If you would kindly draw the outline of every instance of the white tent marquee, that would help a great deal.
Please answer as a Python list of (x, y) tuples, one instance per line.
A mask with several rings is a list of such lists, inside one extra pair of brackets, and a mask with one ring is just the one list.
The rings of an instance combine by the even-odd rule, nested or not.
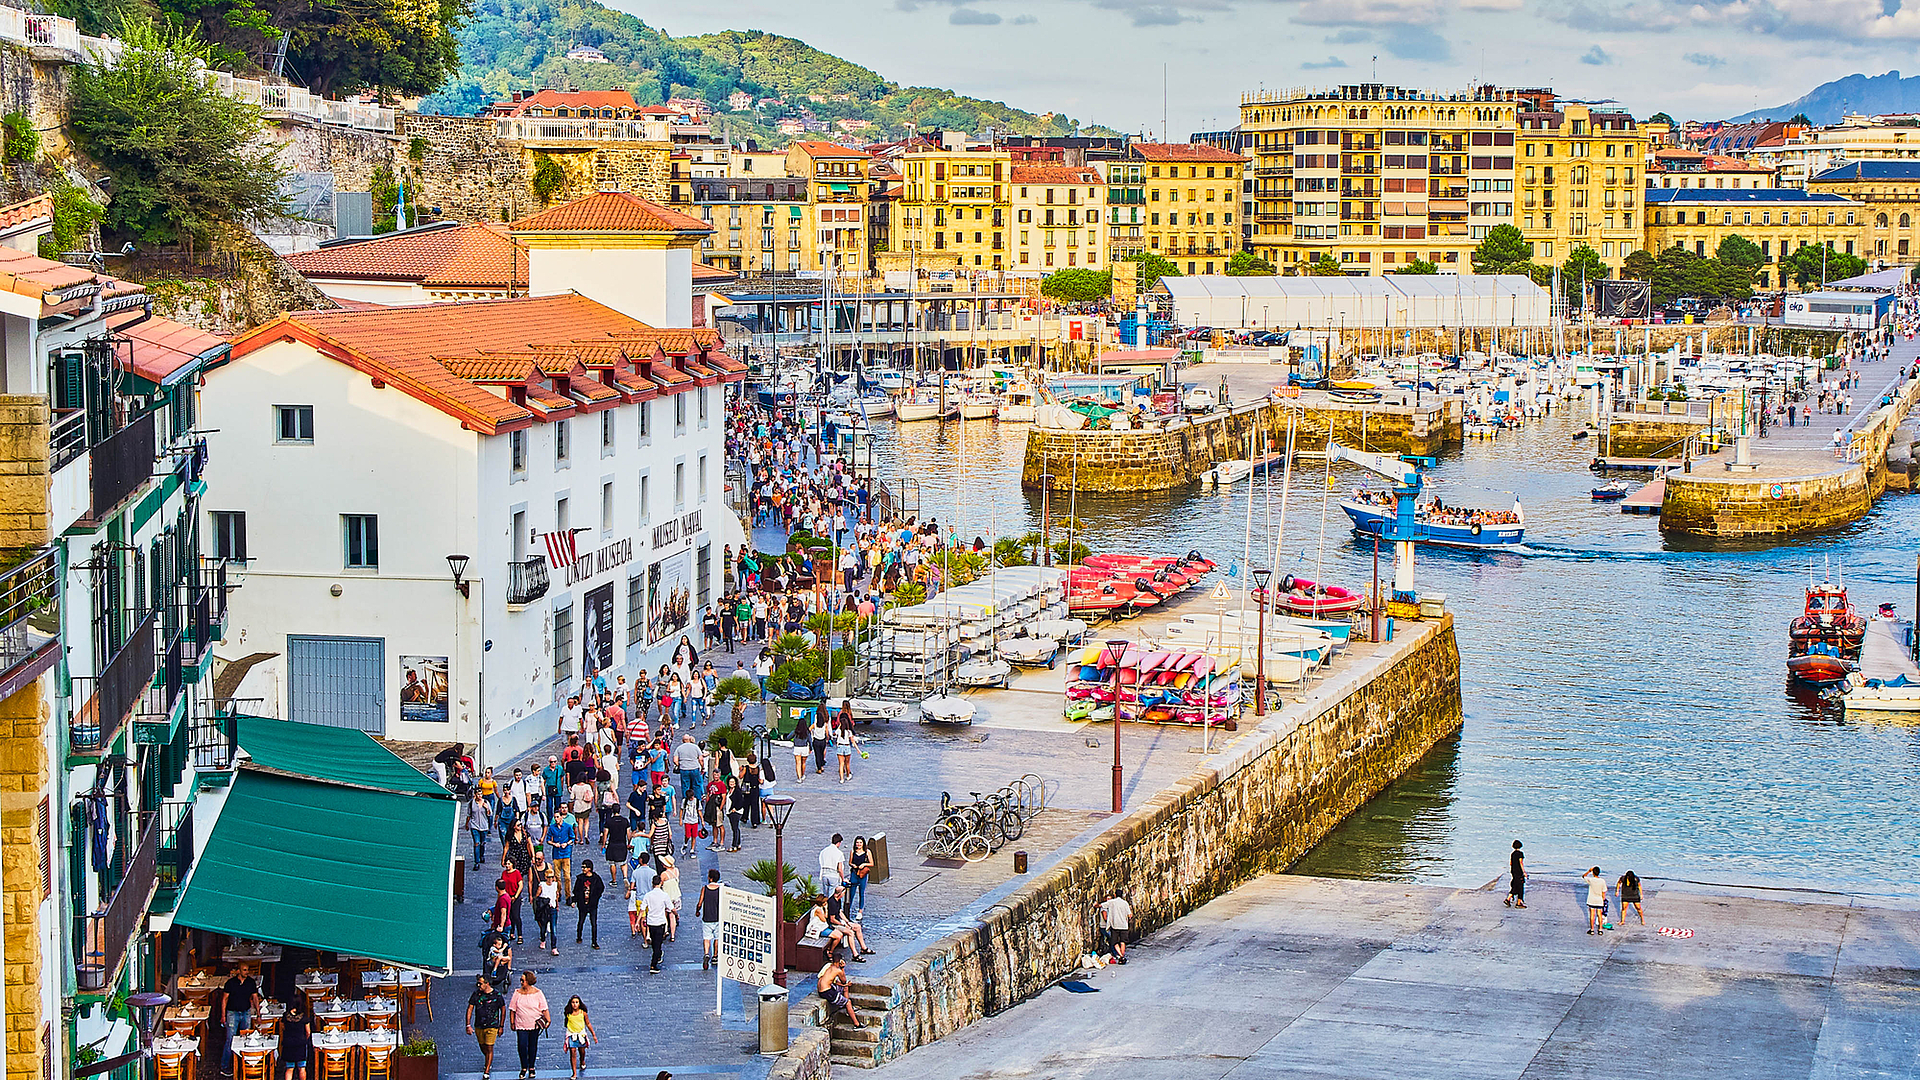
[(1366, 277), (1191, 276), (1162, 278), (1153, 291), (1171, 296), (1174, 321), (1181, 325), (1244, 330), (1357, 327), (1403, 329), (1455, 327), (1545, 327), (1551, 316), (1551, 294), (1522, 275), (1458, 275), (1445, 274)]

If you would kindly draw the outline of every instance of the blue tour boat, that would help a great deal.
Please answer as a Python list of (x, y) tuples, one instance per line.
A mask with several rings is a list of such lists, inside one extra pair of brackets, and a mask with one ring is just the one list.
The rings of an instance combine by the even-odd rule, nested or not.
[[(1430, 506), (1418, 508), (1414, 516), (1417, 533), (1414, 542), (1470, 549), (1502, 549), (1522, 544), (1524, 536), (1524, 511), (1517, 500), (1509, 511), (1449, 507), (1437, 510)], [(1380, 536), (1392, 531), (1388, 526), (1396, 513), (1391, 494), (1359, 493), (1356, 497), (1341, 501), (1340, 506), (1352, 521), (1355, 532), (1363, 536)], [(1385, 503), (1377, 501), (1385, 494)]]

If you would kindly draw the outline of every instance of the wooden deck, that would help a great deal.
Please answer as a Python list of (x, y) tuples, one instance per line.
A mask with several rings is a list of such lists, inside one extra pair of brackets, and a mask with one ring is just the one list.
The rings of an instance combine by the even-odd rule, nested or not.
[(1869, 620), (1858, 669), (1868, 679), (1890, 680), (1903, 674), (1909, 682), (1920, 682), (1920, 665), (1916, 665), (1906, 645), (1909, 624), (1878, 619)]
[(1621, 500), (1620, 506), (1622, 514), (1647, 514), (1656, 515), (1660, 513), (1664, 498), (1665, 480), (1661, 478), (1648, 483)]
[(1681, 465), (1680, 458), (1656, 458), (1596, 456), (1591, 466), (1596, 471), (1614, 470), (1627, 471), (1657, 472)]

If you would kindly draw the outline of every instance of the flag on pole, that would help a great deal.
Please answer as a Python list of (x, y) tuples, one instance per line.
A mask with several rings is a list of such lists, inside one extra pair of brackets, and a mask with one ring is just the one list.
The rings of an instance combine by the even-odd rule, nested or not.
[(396, 231), (405, 231), (408, 227), (404, 182), (404, 174), (400, 173), (396, 177), (397, 194), (396, 199)]
[(543, 535), (548, 553), (548, 560), (551, 567), (556, 570), (564, 569), (578, 560), (575, 534), (571, 530), (562, 532), (550, 532)]

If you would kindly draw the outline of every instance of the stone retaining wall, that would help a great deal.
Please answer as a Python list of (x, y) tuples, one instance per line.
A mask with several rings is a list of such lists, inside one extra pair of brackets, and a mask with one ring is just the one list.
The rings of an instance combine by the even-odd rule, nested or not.
[(1287, 717), (1273, 717), (1221, 763), (1202, 768), (1172, 786), (997, 905), (972, 928), (947, 937), (896, 969), (886, 980), (892, 991), (871, 1064), (882, 1063), (1034, 996), (1077, 968), (1080, 956), (1096, 948), (1095, 907), (1117, 888), (1125, 891), (1142, 931), (1164, 926), (1258, 873), (1282, 871), (1438, 742), (1462, 727), (1459, 656), (1450, 615), (1434, 623), (1408, 625), (1397, 653), (1343, 695), (1314, 705), (1295, 727)]
[(822, 1027), (801, 1028), (792, 1038), (786, 1052), (775, 1060), (768, 1075), (768, 1080), (828, 1080), (832, 1072), (829, 1047), (829, 1032)]
[(1624, 457), (1655, 457), (1681, 459), (1685, 441), (1707, 427), (1705, 417), (1691, 419), (1675, 416), (1670, 419), (1613, 419), (1601, 438), (1599, 451), (1603, 456)]
[(1193, 419), (1177, 418), (1155, 428), (1123, 431), (1032, 428), (1027, 435), (1022, 482), (1027, 489), (1039, 489), (1044, 474), (1055, 491), (1118, 492), (1165, 490), (1192, 483), (1220, 461), (1246, 458), (1252, 432), (1276, 453), (1284, 448), (1289, 414), (1296, 417), (1295, 445), (1298, 450), (1323, 451), (1330, 438), (1354, 449), (1436, 456), (1446, 447), (1459, 445), (1462, 438), (1462, 405), (1458, 398), (1416, 410), (1406, 406), (1363, 406), (1329, 402), (1305, 406), (1298, 400), (1259, 400), (1225, 412)]

